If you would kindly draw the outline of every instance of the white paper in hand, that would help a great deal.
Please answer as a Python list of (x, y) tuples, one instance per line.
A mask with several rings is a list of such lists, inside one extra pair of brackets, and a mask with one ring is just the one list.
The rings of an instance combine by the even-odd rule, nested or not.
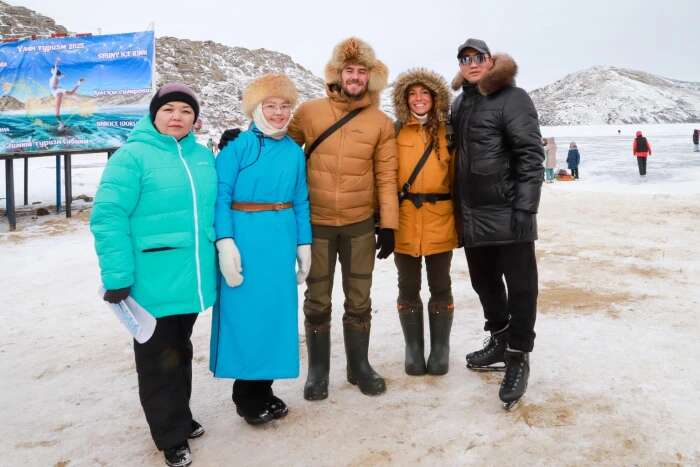
[[(142, 307), (130, 296), (124, 300), (116, 304), (105, 302), (112, 310), (119, 320), (134, 338), (138, 342), (142, 344), (148, 341), (153, 335), (156, 325), (156, 319)], [(100, 288), (100, 297), (104, 296), (105, 290)]]

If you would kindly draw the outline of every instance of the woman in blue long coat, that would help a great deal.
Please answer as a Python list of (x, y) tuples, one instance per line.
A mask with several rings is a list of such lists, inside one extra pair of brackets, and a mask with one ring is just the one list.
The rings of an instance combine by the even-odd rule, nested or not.
[[(232, 397), (238, 412), (249, 424), (260, 424), (287, 415), (287, 405), (274, 395), (271, 387), (274, 379), (298, 377), (299, 372), (298, 312), (297, 284), (303, 283), (309, 271), (311, 259), (310, 246), (312, 240), (304, 155), (301, 149), (286, 133), (292, 110), (297, 100), (297, 92), (292, 82), (284, 75), (265, 75), (248, 85), (243, 97), (243, 111), (254, 121), (250, 128), (222, 150), (217, 159), (218, 191), (216, 205), (215, 225), (221, 277), (217, 305), (213, 311), (210, 368), (216, 377), (235, 378)], [(295, 273), (295, 258), (299, 265), (299, 271)]]

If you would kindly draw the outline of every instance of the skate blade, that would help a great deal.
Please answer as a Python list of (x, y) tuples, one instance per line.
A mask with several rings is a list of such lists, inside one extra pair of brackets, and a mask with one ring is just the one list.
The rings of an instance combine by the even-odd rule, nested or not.
[(487, 367), (470, 366), (468, 363), (466, 366), (469, 370), (477, 372), (504, 372), (506, 368), (504, 364), (504, 366), (485, 366)]
[(520, 406), (521, 399), (517, 399), (517, 400), (509, 402), (503, 402), (502, 405), (503, 409), (508, 412), (512, 411), (516, 409)]

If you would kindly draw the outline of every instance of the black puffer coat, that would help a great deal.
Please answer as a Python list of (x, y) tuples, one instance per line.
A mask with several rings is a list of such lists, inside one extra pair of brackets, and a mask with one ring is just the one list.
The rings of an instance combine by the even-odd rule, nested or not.
[[(514, 79), (517, 69), (515, 62), (507, 55), (494, 55), (494, 66), (480, 81), (477, 87), (457, 79), (453, 83), (453, 87), (462, 86), (462, 92), (453, 102), (450, 120), (453, 131), (453, 145), (457, 151), (457, 159), (455, 179), (455, 196), (457, 205), (458, 229), (465, 247), (471, 247), (533, 241), (537, 239), (536, 213), (538, 208), (543, 177), (544, 154), (536, 109), (527, 93), (522, 89), (514, 86)], [(517, 209), (528, 212), (532, 216), (533, 230), (531, 234), (517, 239), (511, 228), (512, 212)]]

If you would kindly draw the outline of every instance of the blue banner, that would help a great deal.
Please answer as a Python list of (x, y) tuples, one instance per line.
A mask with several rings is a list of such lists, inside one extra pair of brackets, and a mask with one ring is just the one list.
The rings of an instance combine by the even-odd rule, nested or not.
[(147, 113), (152, 92), (155, 57), (154, 32), (149, 31), (124, 34), (37, 39), (0, 43), (0, 153), (33, 152), (40, 151), (102, 149), (121, 146), (138, 120)]

